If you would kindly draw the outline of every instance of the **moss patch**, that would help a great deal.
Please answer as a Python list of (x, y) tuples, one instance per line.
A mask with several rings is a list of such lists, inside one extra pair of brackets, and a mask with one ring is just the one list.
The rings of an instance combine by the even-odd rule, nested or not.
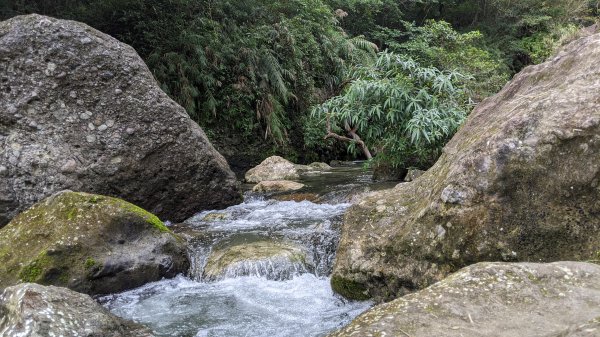
[(370, 297), (367, 288), (362, 284), (358, 282), (346, 279), (337, 275), (333, 275), (331, 279), (331, 285), (333, 290), (343, 296), (349, 299), (356, 300), (366, 300), (370, 299)]
[(89, 257), (85, 260), (84, 265), (84, 267), (87, 269), (89, 269), (95, 266), (97, 263), (93, 258)]
[(157, 229), (162, 232), (171, 232), (162, 221), (158, 217), (151, 213), (135, 205), (128, 203), (124, 202), (123, 206), (126, 210), (131, 212), (144, 219), (150, 224)]
[(48, 256), (46, 252), (41, 252), (38, 257), (20, 270), (19, 275), (19, 279), (25, 282), (38, 282), (42, 281), (44, 271), (46, 271), (51, 264), (51, 260)]

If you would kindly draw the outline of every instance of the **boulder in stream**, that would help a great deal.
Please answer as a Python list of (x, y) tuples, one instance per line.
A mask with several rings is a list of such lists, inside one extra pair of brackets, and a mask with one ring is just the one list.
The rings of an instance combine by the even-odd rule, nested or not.
[(413, 182), (400, 184), (393, 189), (363, 195), (346, 214), (332, 279), (335, 290), (348, 297), (376, 297), (387, 299), (426, 287), (464, 266), (483, 261), (533, 261), (590, 260), (597, 259), (600, 246), (600, 83), (600, 33), (572, 42), (546, 63), (525, 68), (498, 94), (481, 102), (446, 147), (435, 165)]
[(279, 180), (275, 181), (262, 181), (253, 187), (253, 191), (261, 193), (294, 191), (302, 189), (305, 185), (297, 182), (285, 180)]
[(212, 281), (228, 277), (251, 276), (263, 276), (269, 279), (278, 280), (288, 279), (297, 274), (306, 272), (310, 269), (307, 263), (307, 254), (303, 247), (290, 242), (281, 242), (273, 240), (264, 240), (247, 243), (240, 243), (231, 245), (227, 244), (221, 247), (215, 247), (208, 258), (203, 274), (203, 279)]
[(25, 15), (0, 22), (0, 228), (26, 208), (57, 191), (68, 189), (118, 197), (131, 201), (164, 219), (181, 221), (201, 210), (223, 208), (241, 201), (239, 186), (225, 159), (215, 150), (200, 127), (188, 117), (185, 111), (162, 91), (149, 70), (133, 48), (84, 24), (37, 15)]
[(93, 337), (152, 337), (153, 335), (150, 330), (138, 324), (116, 317), (98, 304), (89, 296), (64, 288), (28, 283), (24, 283), (6, 288), (0, 296), (0, 335), (4, 337), (78, 336)]
[(245, 175), (245, 179), (247, 182), (256, 183), (267, 180), (292, 180), (299, 179), (300, 176), (296, 165), (289, 161), (279, 156), (271, 156), (263, 161), (257, 166), (247, 171)]
[(189, 266), (185, 244), (166, 227), (157, 217), (134, 205), (120, 199), (92, 194), (63, 191), (45, 199), (17, 216), (5, 227), (0, 230), (0, 289), (21, 282), (33, 282), (48, 285), (64, 286), (86, 294), (104, 294), (118, 292), (137, 287), (149, 282), (171, 277), (186, 272)]
[(470, 266), (423, 290), (374, 307), (358, 317), (347, 326), (328, 337), (371, 336), (454, 337), (517, 337), (522, 336), (586, 337), (600, 336), (600, 266), (595, 264), (572, 262), (559, 262), (547, 264), (523, 263), (481, 263)]

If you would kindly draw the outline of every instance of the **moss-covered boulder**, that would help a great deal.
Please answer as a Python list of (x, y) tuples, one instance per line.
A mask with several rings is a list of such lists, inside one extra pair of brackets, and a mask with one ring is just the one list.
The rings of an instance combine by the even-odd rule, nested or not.
[(428, 286), (464, 266), (481, 261), (523, 261), (542, 262), (597, 259), (600, 248), (600, 80), (600, 34), (572, 42), (554, 58), (543, 64), (528, 67), (516, 76), (499, 94), (484, 101), (472, 112), (466, 122), (444, 149), (439, 161), (415, 181), (398, 185), (394, 189), (365, 195), (347, 213), (342, 230), (342, 236), (334, 269), (335, 290), (359, 289), (359, 297), (366, 291), (368, 295), (389, 299)]
[(410, 294), (388, 303), (376, 306), (358, 317), (343, 329), (330, 335), (330, 337), (369, 336), (458, 337), (518, 337), (522, 336), (587, 337), (600, 336), (600, 266), (594, 264), (573, 262), (559, 262), (547, 264), (523, 263), (480, 263), (467, 267), (444, 280), (416, 293)]
[(22, 282), (33, 282), (48, 285), (64, 286), (86, 294), (103, 294), (117, 292), (136, 287), (146, 283), (187, 271), (188, 262), (184, 243), (169, 230), (157, 217), (134, 205), (120, 199), (92, 194), (63, 191), (45, 199), (17, 216), (5, 227), (0, 230), (0, 289)]
[(89, 296), (64, 288), (28, 283), (24, 283), (14, 286), (8, 287), (0, 295), (0, 336), (9, 337), (74, 336), (99, 337), (153, 337), (152, 331), (138, 324), (116, 317), (97, 303)]
[(305, 250), (296, 244), (271, 240), (260, 240), (247, 243), (239, 243), (231, 245), (227, 244), (214, 248), (209, 257), (203, 272), (203, 278), (210, 281), (226, 278), (245, 276), (259, 276), (274, 280), (281, 280), (288, 279), (298, 274), (307, 272), (311, 268), (307, 262), (307, 255)]

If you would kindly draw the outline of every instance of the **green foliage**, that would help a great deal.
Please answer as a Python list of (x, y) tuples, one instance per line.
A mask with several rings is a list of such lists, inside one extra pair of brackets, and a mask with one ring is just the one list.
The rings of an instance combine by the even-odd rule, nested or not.
[[(232, 152), (275, 153), (304, 157), (339, 156), (339, 142), (323, 141), (324, 118), (309, 114), (311, 107), (338, 95), (327, 104), (358, 104), (346, 111), (359, 111), (355, 127), (362, 127), (390, 107), (373, 104), (377, 97), (370, 100), (350, 99), (350, 93), (358, 94), (359, 88), (370, 94), (384, 95), (396, 85), (424, 86), (433, 101), (449, 102), (445, 96), (439, 97), (431, 86), (410, 78), (401, 80), (397, 74), (413, 71), (405, 69), (389, 75), (377, 66), (370, 68), (377, 50), (388, 50), (409, 57), (418, 63), (420, 69), (435, 69), (442, 75), (461, 74), (459, 92), (443, 92), (448, 96), (460, 96), (456, 103), (464, 112), (468, 108), (463, 97), (470, 96), (476, 102), (498, 91), (512, 75), (527, 65), (544, 61), (559, 47), (577, 36), (579, 28), (595, 21), (598, 14), (598, 0), (303, 0), (280, 1), (260, 0), (240, 1), (230, 0), (16, 0), (0, 2), (0, 19), (32, 12), (82, 21), (133, 46), (146, 62), (163, 89), (187, 110), (217, 144), (244, 144)], [(414, 161), (424, 164), (437, 156), (440, 129), (414, 133), (427, 141), (430, 131), (436, 145), (416, 146), (410, 137), (394, 139), (400, 128), (387, 126), (382, 122), (360, 132), (378, 154), (378, 160), (389, 160), (397, 164)], [(418, 116), (426, 121), (413, 120), (415, 130), (436, 120), (445, 121), (447, 116), (435, 113), (425, 103)], [(343, 135), (341, 119), (332, 131)], [(371, 69), (376, 73), (368, 76), (359, 73)], [(397, 153), (404, 153), (408, 156), (400, 161)]]
[(341, 76), (351, 64), (374, 57), (376, 46), (360, 37), (349, 38), (338, 25), (338, 20), (331, 8), (319, 0), (295, 0), (282, 2), (262, 0), (243, 1), (185, 0), (133, 0), (59, 1), (54, 7), (40, 0), (14, 6), (21, 12), (36, 11), (82, 21), (133, 46), (144, 59), (164, 90), (187, 110), (190, 115), (202, 126), (249, 138), (262, 137), (282, 147), (289, 141), (289, 133), (301, 128), (296, 127), (311, 105), (338, 90)]
[[(405, 32), (396, 32), (396, 37), (387, 39), (391, 50), (407, 55), (423, 65), (434, 67), (444, 70), (456, 70), (463, 74), (467, 74), (472, 77), (466, 84), (472, 96), (478, 101), (500, 90), (509, 78), (509, 69), (499, 58), (488, 50), (484, 44), (484, 37), (482, 33), (476, 30), (465, 33), (458, 33), (448, 22), (429, 20), (422, 26), (405, 22)], [(394, 33), (388, 31), (389, 36)]]
[[(442, 146), (455, 132), (464, 119), (469, 105), (469, 100), (464, 89), (464, 84), (467, 77), (455, 71), (442, 71), (433, 67), (422, 67), (410, 58), (389, 52), (382, 52), (373, 66), (357, 67), (350, 75), (351, 82), (341, 95), (332, 98), (314, 109), (312, 114), (323, 119), (330, 118), (331, 122), (339, 128), (346, 123), (357, 132), (369, 147), (377, 152), (377, 160), (382, 160), (394, 166), (409, 167), (409, 166), (426, 167), (436, 159)], [(357, 151), (351, 142), (350, 151)]]

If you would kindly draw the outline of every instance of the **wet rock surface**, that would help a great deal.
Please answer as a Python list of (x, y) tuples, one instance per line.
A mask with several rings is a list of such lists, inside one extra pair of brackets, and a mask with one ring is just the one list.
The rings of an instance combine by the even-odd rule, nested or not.
[(451, 337), (470, 336), (475, 337), (492, 336), (496, 337), (541, 336), (555, 337), (600, 336), (600, 265), (572, 262), (558, 262), (547, 264), (521, 263), (481, 263), (470, 266), (423, 290), (374, 307), (354, 320), (351, 324), (329, 337), (357, 336), (376, 336)]
[(471, 114), (466, 122), (444, 149), (442, 156), (434, 166), (413, 182), (400, 184), (394, 189), (362, 195), (345, 216), (333, 277), (335, 290), (349, 297), (373, 296), (382, 299), (392, 299), (407, 292), (422, 289), (464, 266), (481, 261), (528, 261), (541, 262), (596, 259), (600, 244), (600, 111), (597, 107), (600, 99), (600, 68), (596, 65), (600, 52), (600, 35), (596, 34), (576, 41), (566, 46), (556, 57), (542, 64), (525, 68), (498, 94), (482, 102)]
[(80, 292), (90, 294), (107, 294), (137, 287), (149, 282), (171, 277), (187, 271), (189, 265), (183, 240), (175, 236), (157, 217), (134, 205), (120, 199), (92, 194), (63, 191), (43, 200), (16, 217), (5, 227), (0, 230), (0, 289), (21, 282), (30, 282), (67, 287)]
[(164, 219), (181, 221), (200, 210), (222, 208), (239, 202), (241, 198), (236, 180), (225, 160), (211, 145), (201, 128), (188, 117), (185, 111), (162, 91), (141, 59), (132, 48), (84, 24), (36, 15), (14, 17), (0, 24), (0, 227), (26, 208), (57, 191), (68, 189), (120, 197), (139, 205)]
[(282, 280), (289, 279), (300, 274), (308, 272), (310, 267), (307, 264), (307, 253), (302, 246), (289, 242), (270, 240), (262, 240), (249, 243), (239, 244), (217, 248), (213, 250), (208, 258), (203, 275), (203, 279), (211, 281), (225, 278), (229, 278), (243, 276), (264, 276), (268, 279), (275, 280)]
[(268, 192), (278, 192), (293, 191), (301, 189), (306, 185), (297, 182), (282, 180), (278, 180), (276, 181), (260, 181), (257, 185), (253, 187), (253, 192), (257, 192), (261, 193)]
[(70, 336), (103, 337), (153, 337), (150, 330), (140, 325), (117, 317), (96, 303), (91, 297), (63, 288), (27, 283), (6, 288), (0, 296), (0, 335), (4, 337)]

